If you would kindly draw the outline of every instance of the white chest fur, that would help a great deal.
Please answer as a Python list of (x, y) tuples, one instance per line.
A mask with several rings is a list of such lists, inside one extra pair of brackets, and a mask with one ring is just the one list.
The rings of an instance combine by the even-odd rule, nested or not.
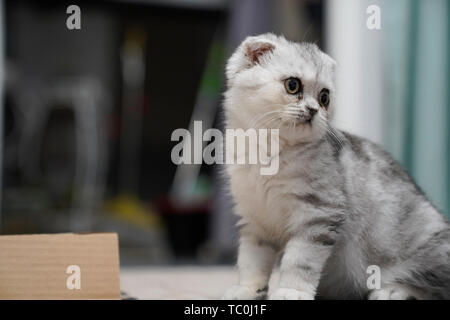
[(321, 151), (320, 147), (307, 150), (292, 146), (284, 148), (280, 154), (279, 163), (279, 170), (276, 175), (260, 175), (259, 165), (235, 165), (228, 167), (231, 185), (231, 191), (236, 203), (236, 214), (242, 217), (244, 223), (251, 224), (266, 236), (277, 242), (286, 240), (288, 230), (290, 225), (300, 221), (310, 213), (303, 210), (296, 195), (314, 194), (325, 187), (331, 191), (330, 182), (336, 173), (330, 164), (319, 161)]
[(258, 233), (263, 234), (267, 237), (276, 242), (283, 243), (286, 239), (287, 235), (286, 233), (287, 227), (290, 222), (293, 211), (292, 195), (301, 191), (303, 182), (298, 179), (286, 174), (287, 168), (281, 168), (277, 174), (265, 176), (260, 174), (259, 165), (243, 165), (230, 167), (228, 170), (230, 177), (231, 191), (236, 203), (236, 214), (242, 218), (243, 222), (251, 225)]

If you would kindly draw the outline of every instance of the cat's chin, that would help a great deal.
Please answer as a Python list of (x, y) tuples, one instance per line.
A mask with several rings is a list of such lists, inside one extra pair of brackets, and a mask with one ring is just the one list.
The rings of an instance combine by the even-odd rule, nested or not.
[(283, 123), (279, 128), (280, 139), (285, 141), (287, 144), (292, 145), (300, 143), (309, 143), (318, 141), (327, 133), (323, 130), (313, 121), (297, 121), (294, 126), (292, 123)]

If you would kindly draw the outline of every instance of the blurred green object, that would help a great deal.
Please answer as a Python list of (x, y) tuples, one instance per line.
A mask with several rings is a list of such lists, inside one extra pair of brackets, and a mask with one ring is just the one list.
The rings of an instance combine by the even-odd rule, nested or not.
[(450, 217), (450, 67), (450, 2), (445, 0), (424, 1), (415, 0), (411, 1), (402, 0), (398, 1), (385, 1), (383, 8), (386, 24), (383, 28), (385, 32), (386, 80), (386, 144), (390, 152), (404, 165), (437, 208)]
[(208, 54), (208, 59), (206, 68), (204, 72), (200, 89), (203, 93), (208, 94), (215, 98), (219, 95), (222, 88), (222, 81), (223, 77), (222, 75), (225, 58), (225, 51), (224, 44), (220, 41), (214, 41), (212, 44)]

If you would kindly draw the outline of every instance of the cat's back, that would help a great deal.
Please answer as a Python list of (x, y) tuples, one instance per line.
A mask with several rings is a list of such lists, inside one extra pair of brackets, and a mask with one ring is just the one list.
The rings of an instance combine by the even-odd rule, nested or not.
[(449, 228), (442, 214), (433, 206), (403, 167), (378, 145), (367, 140), (342, 131), (344, 150), (341, 159), (344, 169), (347, 199), (349, 208), (345, 232), (349, 244), (358, 243), (357, 247), (361, 250), (363, 260), (368, 264), (374, 264), (386, 267), (396, 265), (396, 261), (406, 259), (427, 242), (435, 233)]

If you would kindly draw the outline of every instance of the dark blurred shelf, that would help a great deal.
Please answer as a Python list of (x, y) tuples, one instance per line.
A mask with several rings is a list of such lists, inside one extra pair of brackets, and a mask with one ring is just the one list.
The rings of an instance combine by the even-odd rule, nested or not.
[(110, 2), (114, 2), (127, 4), (131, 4), (154, 5), (161, 5), (181, 8), (210, 10), (224, 9), (229, 1), (225, 0), (118, 0), (114, 0)]

